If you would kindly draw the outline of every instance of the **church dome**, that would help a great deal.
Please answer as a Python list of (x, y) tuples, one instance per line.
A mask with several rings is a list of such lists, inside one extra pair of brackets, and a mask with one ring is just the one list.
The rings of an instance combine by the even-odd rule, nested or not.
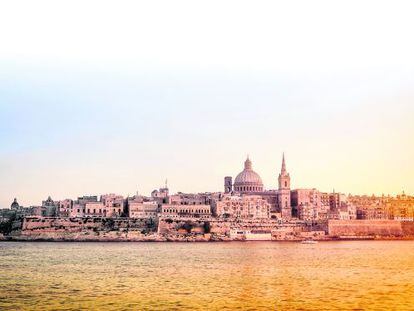
[(14, 198), (14, 200), (11, 205), (11, 209), (19, 209), (20, 207), (20, 205), (18, 203), (16, 198)]
[(243, 170), (242, 172), (238, 174), (235, 180), (235, 185), (238, 184), (246, 184), (250, 183), (257, 184), (262, 184), (262, 182), (261, 178), (255, 171), (251, 170)]
[(263, 185), (261, 177), (252, 169), (252, 163), (249, 158), (245, 161), (244, 170), (240, 173), (239, 173), (235, 179), (234, 185), (234, 189), (235, 191), (244, 192), (259, 192), (263, 191)]

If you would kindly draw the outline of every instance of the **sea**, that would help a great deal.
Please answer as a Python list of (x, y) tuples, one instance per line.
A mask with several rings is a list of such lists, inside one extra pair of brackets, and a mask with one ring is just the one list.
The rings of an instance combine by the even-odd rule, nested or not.
[(0, 242), (0, 310), (414, 310), (414, 241), (336, 241), (313, 244), (304, 244), (292, 242), (145, 243), (123, 242)]

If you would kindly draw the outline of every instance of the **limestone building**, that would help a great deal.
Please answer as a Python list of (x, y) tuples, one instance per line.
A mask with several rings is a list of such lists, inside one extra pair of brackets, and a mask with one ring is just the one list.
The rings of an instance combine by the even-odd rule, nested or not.
[(163, 204), (161, 208), (160, 216), (166, 218), (196, 218), (205, 219), (211, 217), (211, 205), (191, 205)]
[(166, 180), (165, 187), (162, 187), (158, 190), (156, 189), (151, 192), (151, 196), (153, 200), (160, 204), (167, 203), (168, 203), (169, 191), (168, 187), (167, 186), (167, 182)]
[(189, 193), (185, 193), (179, 192), (179, 193), (172, 195), (171, 194), (168, 198), (168, 204), (177, 205), (208, 205), (210, 204), (210, 200), (211, 194), (209, 193), (194, 193), (196, 194)]
[(323, 200), (323, 193), (314, 188), (312, 189), (296, 189), (291, 191), (291, 200), (292, 208), (294, 216), (301, 220), (310, 221), (314, 221), (320, 219), (328, 219), (328, 213), (330, 208), (329, 201)]
[(69, 217), (70, 215), (73, 204), (73, 201), (70, 199), (67, 199), (59, 201), (58, 208), (58, 215), (61, 217)]
[(156, 201), (149, 201), (145, 202), (130, 202), (129, 205), (129, 217), (132, 218), (136, 218), (141, 219), (148, 218), (155, 219), (158, 217), (158, 213), (159, 209), (158, 204)]
[(224, 194), (241, 195), (258, 195), (267, 201), (271, 207), (270, 211), (272, 215), (281, 215), (282, 219), (289, 220), (292, 216), (291, 193), (291, 182), (290, 175), (287, 171), (285, 158), (283, 153), (281, 170), (278, 177), (278, 186), (277, 190), (264, 190), (263, 182), (259, 174), (254, 171), (252, 166), (252, 162), (249, 157), (245, 160), (243, 172), (239, 173), (232, 184), (232, 179), (229, 175), (224, 178)]
[(214, 212), (217, 217), (222, 218), (247, 219), (269, 219), (270, 215), (271, 205), (262, 196), (258, 195), (226, 195), (219, 201), (215, 202), (214, 207)]

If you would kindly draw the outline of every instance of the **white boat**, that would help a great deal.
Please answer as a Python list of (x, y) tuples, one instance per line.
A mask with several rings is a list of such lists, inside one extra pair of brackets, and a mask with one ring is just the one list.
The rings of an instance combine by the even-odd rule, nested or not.
[(235, 228), (230, 231), (230, 237), (234, 239), (239, 239), (249, 241), (270, 241), (272, 240), (272, 236), (270, 231), (260, 230), (247, 230), (239, 229)]
[(317, 241), (313, 240), (309, 239), (311, 240), (305, 240), (301, 241), (301, 244), (316, 244), (319, 242)]
[(271, 232), (269, 231), (255, 230), (251, 230), (253, 231), (246, 231), (245, 234), (245, 239), (248, 241), (268, 241), (272, 240)]

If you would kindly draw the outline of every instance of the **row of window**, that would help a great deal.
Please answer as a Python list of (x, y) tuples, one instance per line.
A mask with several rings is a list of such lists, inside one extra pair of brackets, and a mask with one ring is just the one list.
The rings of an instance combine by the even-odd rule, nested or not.
[(207, 214), (211, 212), (207, 209), (200, 209), (192, 210), (184, 209), (186, 210), (169, 209), (163, 209), (163, 213), (185, 213), (189, 214), (193, 213), (198, 214)]
[[(102, 209), (99, 209), (97, 213), (97, 209), (87, 209), (87, 214), (95, 214), (99, 213), (97, 214), (102, 214)], [(113, 209), (113, 213), (119, 212), (118, 213), (120, 214), (121, 213), (121, 209), (117, 209), (119, 210), (117, 212), (116, 209)], [(81, 213), (81, 209), (78, 208), (77, 211), (78, 214)], [(83, 208), (82, 213), (86, 213), (86, 209), (84, 209)], [(104, 210), (104, 214), (105, 213), (108, 211)]]
[(235, 187), (235, 191), (240, 191), (244, 192), (251, 191), (262, 191), (262, 187), (250, 186), (237, 186), (239, 187)]
[[(258, 210), (263, 209), (261, 210), (265, 211), (269, 208), (265, 207), (259, 206), (250, 206), (246, 207), (242, 206), (236, 206), (232, 208), (234, 210), (239, 210), (243, 211), (245, 207), (247, 209), (245, 210), (250, 210), (254, 209)], [(225, 206), (224, 209), (226, 211), (230, 210), (230, 208), (227, 206)]]

